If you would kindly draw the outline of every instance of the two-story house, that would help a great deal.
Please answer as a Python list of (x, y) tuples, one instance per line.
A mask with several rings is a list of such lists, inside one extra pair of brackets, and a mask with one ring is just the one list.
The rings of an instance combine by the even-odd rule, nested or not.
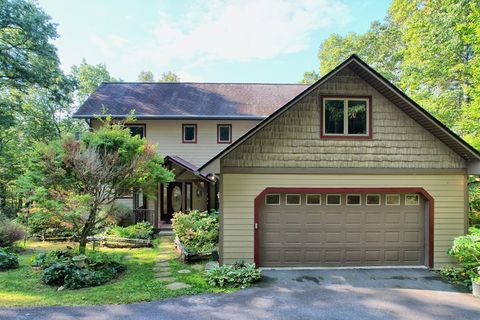
[(254, 261), (261, 267), (373, 266), (425, 266), (436, 268), (451, 262), (447, 250), (456, 236), (464, 234), (467, 226), (468, 199), (466, 178), (468, 174), (480, 174), (480, 153), (474, 149), (360, 59), (354, 55), (311, 86), (295, 85), (228, 84), (103, 84), (77, 112), (76, 117), (85, 118), (95, 127), (94, 114), (100, 114), (103, 105), (113, 117), (122, 118), (134, 108), (139, 121), (131, 126), (133, 131), (158, 144), (159, 152), (166, 155), (166, 164), (176, 172), (176, 181), (166, 186), (160, 186), (156, 200), (132, 200), (136, 208), (141, 204), (153, 212), (156, 223), (168, 222), (173, 211), (220, 207), (220, 258), (222, 263), (231, 263), (238, 259)]

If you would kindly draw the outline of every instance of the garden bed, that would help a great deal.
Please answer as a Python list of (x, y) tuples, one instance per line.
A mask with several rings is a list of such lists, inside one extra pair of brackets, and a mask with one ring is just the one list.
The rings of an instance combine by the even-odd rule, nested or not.
[(125, 238), (110, 236), (96, 236), (94, 237), (88, 237), (87, 240), (93, 243), (94, 249), (98, 245), (110, 248), (134, 248), (153, 247), (153, 241), (149, 239), (137, 239)]
[(181, 259), (185, 262), (191, 262), (208, 259), (214, 260), (218, 260), (218, 249), (216, 248), (210, 251), (204, 252), (198, 252), (192, 253), (187, 251), (185, 247), (177, 236), (176, 236), (174, 241), (176, 246), (177, 251), (180, 255)]

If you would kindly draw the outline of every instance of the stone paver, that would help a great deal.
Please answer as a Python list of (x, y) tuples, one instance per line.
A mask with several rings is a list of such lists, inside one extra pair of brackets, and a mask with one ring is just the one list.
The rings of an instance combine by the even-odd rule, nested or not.
[(171, 290), (173, 290), (186, 289), (191, 287), (190, 285), (180, 282), (175, 282), (165, 286), (167, 288)]
[(207, 263), (205, 267), (206, 272), (207, 271), (211, 269), (219, 266), (219, 263), (216, 261), (211, 261)]
[(161, 272), (157, 272), (156, 275), (158, 277), (164, 277), (173, 275), (170, 273), (172, 272), (167, 271), (163, 271)]
[(169, 262), (158, 262), (157, 261), (156, 266), (162, 266), (169, 267)]
[(163, 282), (173, 282), (177, 279), (173, 277), (157, 277), (156, 280)]
[(186, 274), (191, 273), (191, 271), (187, 269), (183, 269), (178, 271), (177, 272), (181, 274)]
[(204, 265), (200, 264), (196, 264), (192, 266), (192, 269), (199, 271), (202, 271), (204, 269)]

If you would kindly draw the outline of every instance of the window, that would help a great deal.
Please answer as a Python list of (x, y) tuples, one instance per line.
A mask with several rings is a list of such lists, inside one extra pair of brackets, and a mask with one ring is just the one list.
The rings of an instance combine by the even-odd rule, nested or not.
[(306, 197), (306, 204), (309, 205), (320, 205), (321, 203), (321, 196), (318, 194), (307, 194)]
[(268, 205), (279, 205), (280, 203), (280, 195), (278, 194), (267, 194), (265, 199), (265, 203)]
[(419, 204), (419, 195), (417, 194), (406, 194), (405, 197), (405, 205), (414, 206), (418, 206)]
[(328, 194), (326, 197), (326, 204), (329, 205), (341, 205), (341, 195), (337, 194)]
[(287, 194), (286, 197), (286, 204), (289, 205), (300, 205), (301, 203), (301, 198), (299, 194)]
[(367, 194), (366, 197), (366, 205), (381, 205), (381, 198), (379, 194)]
[(386, 205), (400, 205), (400, 195), (398, 194), (387, 194), (386, 197)]
[(361, 205), (361, 196), (359, 195), (354, 195), (348, 194), (346, 198), (346, 204), (349, 205)]
[(182, 141), (184, 143), (196, 143), (197, 141), (197, 125), (195, 124), (183, 124), (182, 126), (183, 130), (183, 134)]
[(349, 136), (366, 137), (370, 137), (369, 121), (370, 97), (348, 98), (344, 98), (324, 97), (322, 100), (322, 136), (329, 137)]
[(232, 141), (232, 125), (230, 124), (218, 124), (217, 127), (217, 143), (231, 143)]
[(126, 127), (128, 127), (130, 131), (132, 136), (136, 136), (137, 135), (141, 137), (139, 138), (144, 138), (145, 136), (146, 127), (147, 126), (138, 124), (139, 125), (135, 125), (131, 124), (133, 125), (126, 125)]

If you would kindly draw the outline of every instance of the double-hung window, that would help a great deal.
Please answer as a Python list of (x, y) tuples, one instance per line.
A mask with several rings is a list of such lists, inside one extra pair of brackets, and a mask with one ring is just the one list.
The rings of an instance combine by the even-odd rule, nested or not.
[(371, 101), (370, 97), (322, 97), (322, 137), (347, 137), (367, 138), (371, 137), (370, 113)]

